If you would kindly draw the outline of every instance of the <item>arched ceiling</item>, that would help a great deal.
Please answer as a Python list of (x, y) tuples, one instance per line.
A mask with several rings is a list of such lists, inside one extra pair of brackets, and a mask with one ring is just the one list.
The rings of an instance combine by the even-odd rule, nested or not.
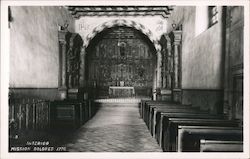
[(167, 32), (167, 19), (173, 9), (173, 6), (66, 6), (69, 12), (75, 19), (75, 32), (79, 33), (84, 41), (84, 47), (86, 48), (93, 37), (98, 33), (104, 29), (117, 25), (118, 26), (126, 26), (134, 28), (140, 31), (148, 37), (154, 45), (157, 52), (160, 50), (159, 40), (162, 35)]
[(115, 26), (124, 26), (133, 28), (139, 31), (145, 35), (146, 36), (147, 36), (150, 41), (151, 41), (155, 48), (157, 52), (160, 52), (161, 47), (157, 40), (154, 38), (152, 32), (143, 25), (134, 21), (121, 19), (122, 20), (118, 20), (108, 21), (94, 28), (91, 33), (87, 35), (86, 40), (85, 38), (84, 48), (87, 48), (89, 44), (90, 41), (99, 33), (108, 28), (111, 28)]

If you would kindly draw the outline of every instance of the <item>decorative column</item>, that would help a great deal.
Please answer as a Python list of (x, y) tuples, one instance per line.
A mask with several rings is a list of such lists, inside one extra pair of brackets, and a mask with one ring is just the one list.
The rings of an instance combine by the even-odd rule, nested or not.
[(79, 59), (80, 58), (76, 59), (77, 56), (75, 55), (77, 54), (74, 49), (73, 46), (74, 48), (74, 38), (75, 38), (77, 34), (73, 33), (70, 38), (69, 43), (69, 49), (67, 51), (67, 65), (66, 63), (67, 69), (67, 73), (66, 71), (68, 78), (67, 76), (68, 81), (66, 82), (69, 89), (71, 89), (75, 87), (74, 82), (74, 73), (76, 68), (75, 67), (73, 64), (77, 64)]
[(174, 35), (174, 77), (175, 81), (174, 82), (174, 88), (178, 88), (176, 89), (180, 88), (180, 77), (179, 79), (180, 75), (178, 74), (180, 74), (179, 70), (180, 66), (179, 62), (180, 58), (179, 60), (180, 56), (180, 51), (181, 37), (181, 33), (183, 32), (179, 31), (173, 31)]
[(157, 54), (157, 74), (158, 72), (157, 77), (158, 81), (157, 86), (157, 91), (156, 89), (157, 93), (157, 100), (162, 100), (162, 89), (163, 83), (162, 83), (163, 81), (163, 77), (162, 79), (163, 75), (162, 77), (163, 69), (162, 71), (163, 67), (162, 68), (163, 64), (163, 56), (161, 51), (160, 50)]
[(67, 65), (66, 67), (67, 62), (66, 53), (66, 46), (67, 42), (66, 41), (66, 37), (67, 31), (63, 30), (62, 31), (58, 31), (59, 45), (59, 74), (58, 85), (58, 89), (60, 94), (60, 98), (63, 99), (67, 98), (67, 93), (66, 76), (66, 71)]
[(79, 34), (75, 33), (71, 33), (71, 34), (68, 45), (69, 47), (67, 51), (67, 65), (66, 63), (67, 69), (67, 78), (66, 83), (68, 88), (68, 92), (67, 94), (69, 99), (78, 99), (83, 97), (80, 94), (80, 85), (79, 81), (80, 71), (80, 55), (83, 42), (81, 37)]
[(85, 100), (89, 99), (90, 95), (94, 98), (95, 93), (93, 94), (91, 95), (91, 91), (93, 93), (94, 91), (93, 89), (89, 89), (88, 87), (88, 83), (86, 77), (86, 55), (87, 57), (86, 47), (84, 46), (81, 47), (80, 58), (80, 76), (79, 80), (81, 91), (81, 96), (83, 100)]
[(62, 83), (62, 88), (67, 88), (66, 83), (66, 65), (67, 61), (66, 54), (66, 43), (67, 42), (63, 43), (62, 50), (62, 77), (61, 75)]
[(58, 31), (59, 49), (59, 68), (58, 87), (60, 99), (66, 99), (71, 98), (76, 99), (78, 98), (79, 86), (79, 77), (80, 53), (83, 42), (79, 34), (73, 33), (68, 32), (67, 29), (63, 29)]
[(161, 71), (162, 67), (162, 55), (160, 51), (158, 52), (157, 53), (157, 88), (161, 88), (162, 86), (162, 69)]
[(171, 89), (172, 87), (172, 83), (174, 82), (172, 82), (173, 66), (173, 62), (172, 51), (171, 40), (168, 36), (167, 39), (167, 66), (166, 81), (166, 87), (167, 89)]
[(162, 74), (161, 76), (162, 72), (161, 70), (162, 68), (162, 55), (160, 51), (158, 51), (157, 54), (157, 59), (156, 74), (156, 80), (155, 78), (156, 84), (153, 89), (153, 100), (157, 100), (160, 99), (156, 96), (159, 95), (160, 88), (162, 87)]
[(81, 48), (80, 59), (81, 59), (80, 68), (81, 72), (80, 70), (80, 77), (79, 81), (80, 83), (80, 87), (84, 87), (86, 86), (86, 82), (85, 73), (86, 67), (85, 69), (86, 65), (85, 67), (86, 63), (85, 65), (86, 59), (86, 48), (84, 47)]
[(174, 37), (173, 41), (174, 49), (173, 55), (174, 69), (174, 77), (173, 94), (173, 100), (176, 102), (181, 102), (181, 80), (180, 82), (181, 76), (181, 71), (180, 73), (181, 67), (180, 61), (181, 49), (181, 39), (182, 31), (178, 30), (174, 30), (176, 31), (173, 31)]
[(170, 69), (172, 61), (171, 54), (171, 41), (167, 34), (163, 34), (165, 35), (162, 35), (160, 42), (162, 50), (161, 49), (162, 57), (162, 86), (160, 89), (160, 94), (159, 96), (161, 100), (167, 101), (171, 101), (172, 97), (171, 82), (171, 76), (172, 72), (171, 71), (170, 72), (171, 68)]
[(161, 50), (162, 56), (162, 88), (166, 88), (167, 86), (167, 78), (166, 80), (167, 76), (167, 62), (168, 64), (167, 59), (166, 44), (162, 46), (162, 52)]

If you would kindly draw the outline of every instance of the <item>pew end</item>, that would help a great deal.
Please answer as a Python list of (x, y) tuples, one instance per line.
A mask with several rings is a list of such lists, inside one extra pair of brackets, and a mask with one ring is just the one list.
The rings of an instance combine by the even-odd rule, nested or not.
[(236, 141), (214, 140), (209, 140), (201, 139), (200, 142), (200, 152), (243, 152), (243, 141)]
[(238, 141), (243, 141), (243, 132), (242, 128), (238, 127), (228, 127), (208, 126), (178, 126), (178, 142), (176, 147), (178, 148), (177, 152), (199, 152), (200, 150), (200, 141), (201, 139), (214, 140), (219, 140)]

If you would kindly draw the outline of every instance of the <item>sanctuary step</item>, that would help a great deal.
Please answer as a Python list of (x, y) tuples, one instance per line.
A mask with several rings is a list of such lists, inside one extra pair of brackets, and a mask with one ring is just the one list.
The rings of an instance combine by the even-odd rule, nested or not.
[(136, 104), (141, 102), (142, 99), (140, 98), (111, 98), (107, 99), (97, 99), (93, 102), (100, 103), (128, 103), (126, 104), (131, 103), (136, 103)]

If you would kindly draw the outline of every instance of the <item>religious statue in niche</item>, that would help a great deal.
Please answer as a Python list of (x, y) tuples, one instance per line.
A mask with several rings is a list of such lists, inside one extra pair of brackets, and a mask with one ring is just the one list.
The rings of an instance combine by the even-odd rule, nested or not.
[(144, 75), (145, 70), (144, 69), (143, 67), (139, 67), (138, 70), (138, 74), (141, 79)]
[(125, 51), (126, 43), (124, 42), (119, 43), (118, 41), (119, 52), (120, 50), (120, 55), (121, 57), (125, 57)]
[(109, 72), (111, 71), (106, 70), (110, 67), (104, 67), (107, 65), (105, 65), (101, 68), (103, 68), (101, 72), (102, 72), (102, 77), (107, 80), (110, 78)]

